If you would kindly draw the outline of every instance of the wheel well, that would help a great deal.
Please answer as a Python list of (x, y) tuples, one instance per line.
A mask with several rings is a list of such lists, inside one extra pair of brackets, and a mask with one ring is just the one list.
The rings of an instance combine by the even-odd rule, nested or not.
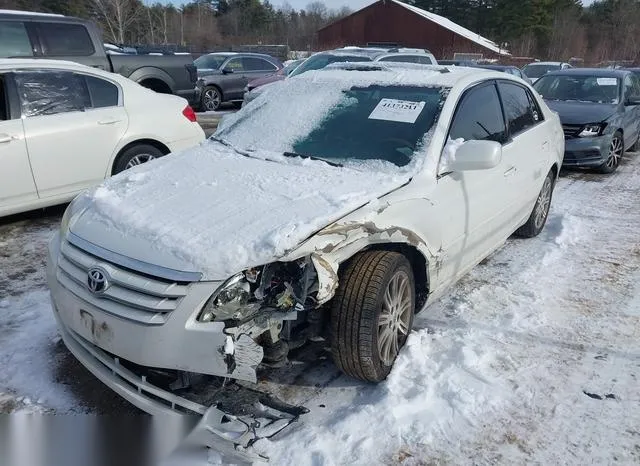
[(115, 158), (112, 167), (112, 175), (114, 174), (115, 166), (117, 165), (118, 161), (123, 154), (130, 148), (135, 146), (144, 144), (153, 146), (159, 150), (165, 155), (169, 154), (171, 152), (169, 148), (163, 144), (158, 141), (151, 139), (142, 139), (131, 142), (121, 149)]
[(554, 163), (551, 168), (552, 173), (553, 171), (554, 176), (554, 180), (557, 180), (559, 173), (559, 172), (558, 168), (557, 163)]
[(142, 80), (139, 84), (158, 93), (168, 94), (172, 94), (172, 90), (168, 84), (161, 80), (156, 78), (150, 78)]
[(426, 302), (429, 292), (429, 279), (427, 274), (428, 266), (427, 261), (423, 254), (415, 247), (407, 244), (393, 243), (386, 243), (372, 246), (369, 250), (383, 250), (397, 252), (405, 256), (410, 262), (414, 276), (414, 280), (416, 288), (416, 312), (420, 311)]

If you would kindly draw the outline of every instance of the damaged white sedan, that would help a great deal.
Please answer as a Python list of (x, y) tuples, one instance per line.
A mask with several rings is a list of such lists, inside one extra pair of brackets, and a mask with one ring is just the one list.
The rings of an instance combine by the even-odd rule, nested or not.
[[(67, 348), (98, 378), (136, 406), (152, 414), (200, 414), (201, 440), (221, 451), (250, 458), (247, 448), (257, 439), (278, 432), (305, 411), (250, 388), (265, 366), (286, 364), (289, 351), (311, 341), (325, 340), (336, 364), (346, 375), (376, 383), (385, 380), (411, 329), (414, 314), (513, 235), (536, 236), (544, 227), (564, 150), (564, 136), (558, 118), (526, 83), (506, 74), (474, 69), (433, 67), (403, 69), (381, 65), (340, 65), (275, 84), (241, 111), (226, 118), (214, 136), (203, 146), (129, 170), (74, 200), (65, 213), (59, 234), (50, 242), (48, 277), (55, 315)], [(239, 384), (245, 389), (228, 395), (228, 387)]]

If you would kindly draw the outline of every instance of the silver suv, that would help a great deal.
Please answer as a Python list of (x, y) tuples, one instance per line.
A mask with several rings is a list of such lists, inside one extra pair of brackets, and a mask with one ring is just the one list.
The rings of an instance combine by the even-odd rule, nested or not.
[(278, 59), (266, 54), (225, 52), (203, 55), (194, 61), (198, 74), (197, 86), (201, 91), (201, 97), (200, 106), (201, 110), (210, 111), (218, 110), (221, 104), (225, 102), (242, 102), (245, 88), (250, 81), (274, 74), (284, 67)]

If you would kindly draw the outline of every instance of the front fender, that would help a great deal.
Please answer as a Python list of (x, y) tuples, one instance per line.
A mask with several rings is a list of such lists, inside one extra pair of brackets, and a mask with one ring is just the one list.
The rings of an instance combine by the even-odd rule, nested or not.
[[(440, 256), (437, 249), (428, 243), (429, 232), (421, 227), (420, 215), (417, 222), (413, 223), (407, 220), (417, 216), (407, 217), (409, 213), (427, 201), (423, 199), (403, 202), (374, 211), (375, 215), (365, 215), (361, 218), (353, 214), (321, 230), (289, 254), (282, 260), (291, 260), (304, 256), (311, 256), (318, 275), (319, 289), (317, 299), (320, 304), (327, 302), (333, 297), (338, 286), (338, 274), (340, 265), (361, 251), (373, 246), (387, 245), (405, 245), (417, 249), (424, 257), (427, 264), (427, 278), (437, 271)], [(362, 209), (367, 212), (366, 206)]]

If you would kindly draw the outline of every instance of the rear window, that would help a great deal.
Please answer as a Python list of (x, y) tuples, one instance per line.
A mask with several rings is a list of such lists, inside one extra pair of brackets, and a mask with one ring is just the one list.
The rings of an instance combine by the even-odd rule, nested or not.
[(0, 57), (4, 58), (13, 57), (26, 57), (33, 56), (33, 49), (25, 27), (24, 23), (15, 21), (0, 21)]
[(49, 23), (43, 22), (38, 24), (39, 35), (42, 41), (43, 53), (46, 56), (89, 56), (95, 53), (94, 47), (86, 27), (80, 24)]

